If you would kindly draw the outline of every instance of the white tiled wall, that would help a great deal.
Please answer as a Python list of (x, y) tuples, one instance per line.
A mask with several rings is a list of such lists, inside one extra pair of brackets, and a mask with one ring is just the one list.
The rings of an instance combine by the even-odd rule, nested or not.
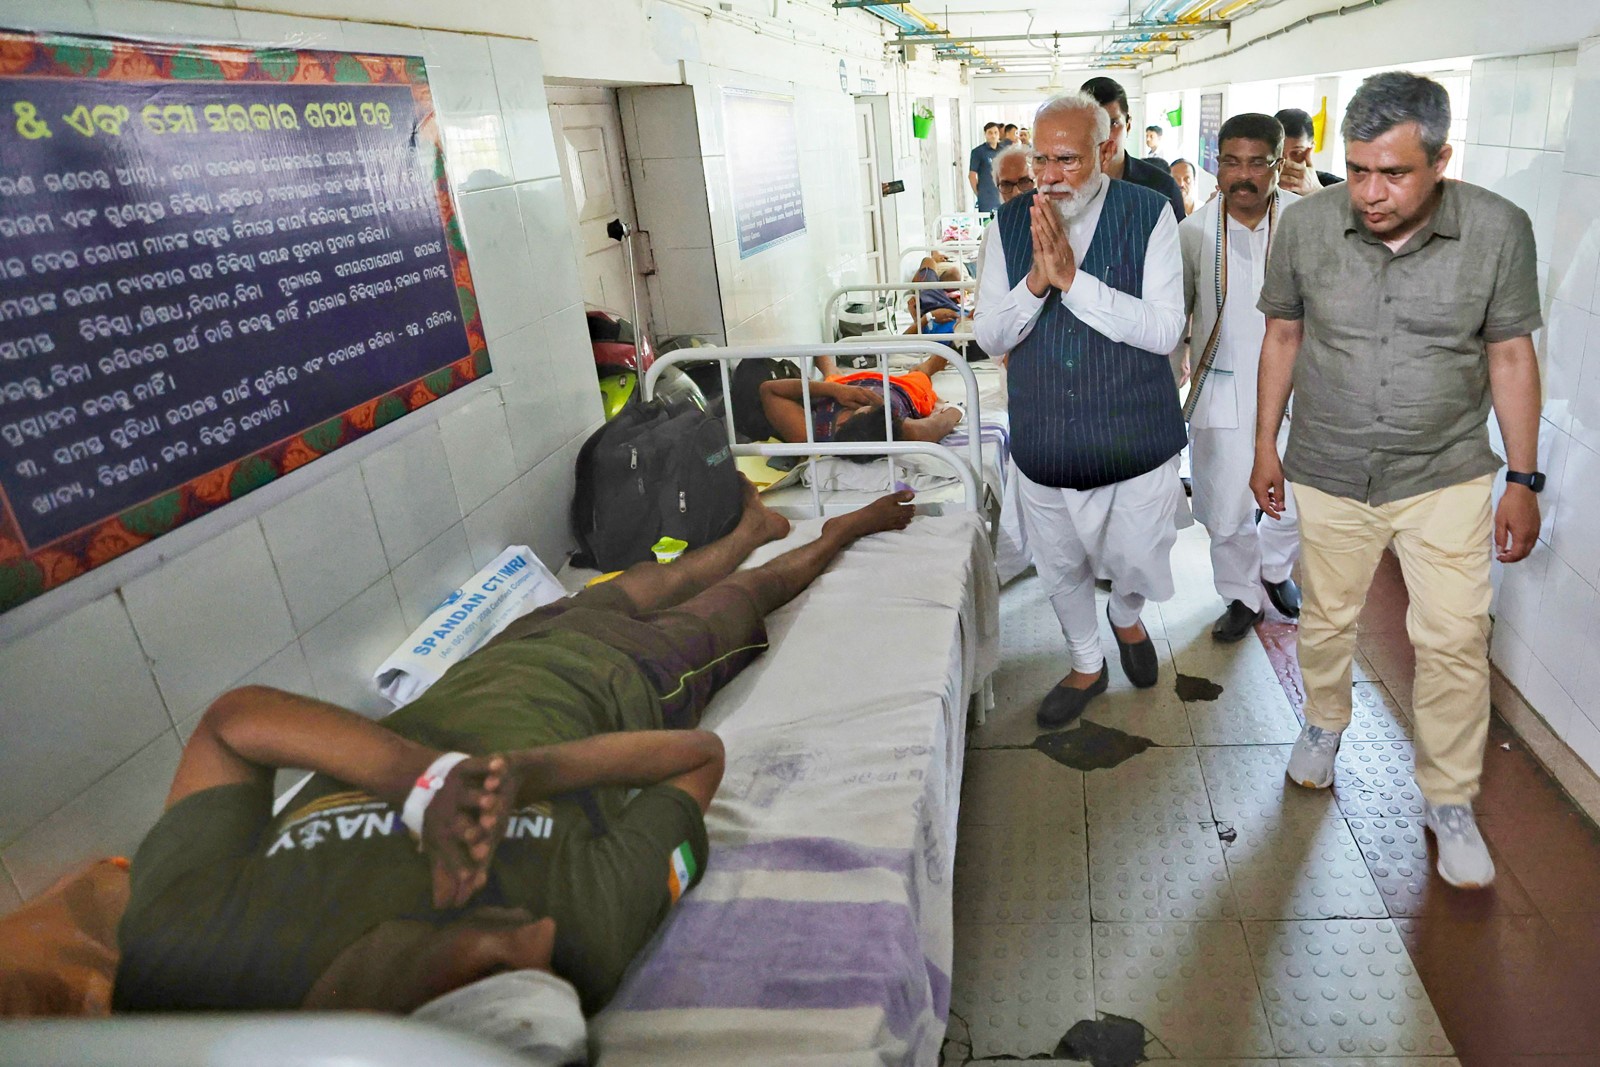
[(1600, 38), (1574, 51), (1481, 61), (1473, 65), (1464, 178), (1496, 190), (1521, 205), (1534, 220), (1546, 317), (1538, 343), (1546, 391), (1538, 454), (1549, 481), (1541, 499), (1544, 521), (1540, 541), (1529, 559), (1508, 567), (1497, 566), (1493, 661), (1551, 727), (1593, 769), (1600, 772), (1600, 596), (1600, 303)]
[[(223, 690), (248, 681), (276, 685), (375, 713), (384, 707), (370, 684), (371, 671), (441, 597), (509, 543), (528, 543), (555, 568), (570, 547), (566, 519), (575, 449), (602, 417), (545, 97), (540, 47), (531, 41), (268, 14), (146, 0), (0, 0), (0, 24), (19, 28), (174, 36), (422, 54), (426, 56), (494, 367), (487, 380), (379, 431), (377, 448), (349, 449), (290, 474), (271, 490), (280, 502), (205, 541), (168, 557), (106, 595), (0, 647), (0, 912), (87, 858), (131, 850), (158, 813), (183, 742), (203, 708)], [(328, 0), (322, 10), (360, 11), (351, 0)]]
[[(820, 314), (826, 294), (844, 281), (861, 280), (867, 240), (858, 201), (858, 179), (855, 158), (855, 99), (839, 90), (836, 75), (831, 90), (796, 82), (773, 83), (725, 70), (686, 64), (696, 99), (711, 215), (712, 238), (729, 344), (757, 344), (784, 341), (820, 341)], [(739, 255), (722, 128), (722, 92), (724, 88), (758, 89), (794, 96), (806, 220), (806, 233), (742, 260)]]

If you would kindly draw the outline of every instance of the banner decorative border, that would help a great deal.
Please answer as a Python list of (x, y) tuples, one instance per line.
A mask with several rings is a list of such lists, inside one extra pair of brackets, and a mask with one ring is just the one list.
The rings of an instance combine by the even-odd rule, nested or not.
[(0, 78), (19, 76), (139, 82), (265, 82), (283, 84), (389, 84), (410, 86), (419, 119), (415, 131), (419, 146), (431, 151), (436, 193), (467, 340), (468, 355), (308, 429), (213, 470), (105, 520), (27, 553), (20, 529), (8, 509), (0, 506), (0, 614), (32, 599), (161, 536), (466, 385), (490, 372), (489, 356), (463, 238), (446, 176), (443, 147), (422, 57), (275, 48), (256, 49), (223, 45), (177, 45), (121, 39), (0, 30)]

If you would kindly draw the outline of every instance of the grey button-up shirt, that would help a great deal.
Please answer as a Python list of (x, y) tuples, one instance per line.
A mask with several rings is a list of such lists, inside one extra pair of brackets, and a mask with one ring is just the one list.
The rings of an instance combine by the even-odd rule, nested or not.
[(1504, 198), (1474, 185), (1446, 180), (1440, 202), (1429, 222), (1394, 253), (1353, 214), (1345, 184), (1312, 195), (1282, 214), (1258, 306), (1270, 318), (1304, 321), (1304, 337), (1294, 371), (1294, 413), (1284, 463), (1286, 478), (1329, 493), (1378, 505), (1458, 484), (1495, 471), (1501, 462), (1489, 446), (1487, 422), (1491, 404), (1485, 344), (1528, 335), (1541, 326), (1534, 237), (1527, 214)]

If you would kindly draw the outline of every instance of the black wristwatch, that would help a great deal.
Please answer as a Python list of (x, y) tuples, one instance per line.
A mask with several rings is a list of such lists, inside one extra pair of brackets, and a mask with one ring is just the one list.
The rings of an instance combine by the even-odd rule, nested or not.
[(1537, 494), (1545, 487), (1546, 477), (1544, 473), (1538, 472), (1527, 473), (1508, 470), (1506, 476), (1507, 482), (1527, 486), (1533, 492)]

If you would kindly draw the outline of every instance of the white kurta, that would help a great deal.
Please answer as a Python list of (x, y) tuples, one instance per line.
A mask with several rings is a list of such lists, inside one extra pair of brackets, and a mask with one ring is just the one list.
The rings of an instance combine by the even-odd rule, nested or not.
[[(1166, 600), (1174, 594), (1169, 555), (1176, 536), (1176, 516), (1184, 499), (1175, 458), (1145, 475), (1086, 491), (1041, 486), (1017, 472), (1015, 479), (1027, 546), (1056, 612), (1076, 670), (1097, 673), (1104, 663), (1095, 598), (1095, 578), (1107, 577), (1113, 585), (1109, 615), (1119, 627), (1135, 623), (1147, 599)], [(1109, 339), (1157, 353), (1168, 353), (1178, 342), (1183, 328), (1183, 274), (1175, 216), (1164, 210), (1148, 239), (1142, 291), (1137, 297), (1114, 289), (1080, 271), (1061, 303), (1082, 321)], [(1047, 298), (1033, 296), (1024, 280), (1011, 287), (999, 229), (992, 224), (985, 232), (974, 329), (979, 343), (988, 352), (1008, 352), (1029, 335)], [(1104, 202), (1104, 183), (1084, 212), (1068, 225), (1068, 238), (1080, 266), (1093, 239)]]
[[(1000, 516), (994, 547), (996, 567), (1000, 584), (1005, 585), (1026, 571), (1033, 563), (1021, 514), (1019, 472), (1014, 461), (1007, 456), (1007, 469)], [(1002, 391), (1006, 388), (1005, 379), (1008, 351), (989, 352), (990, 358), (1000, 369)], [(975, 276), (981, 279), (984, 273), (985, 255), (990, 243), (981, 239), (975, 266)], [(975, 298), (973, 311), (976, 316), (977, 303)]]
[[(1267, 603), (1261, 581), (1279, 582), (1289, 577), (1300, 548), (1292, 490), (1287, 492), (1284, 518), (1256, 520), (1256, 505), (1248, 484), (1254, 461), (1256, 400), (1260, 353), (1265, 333), (1265, 317), (1256, 307), (1265, 272), (1269, 228), (1265, 217), (1252, 229), (1228, 217), (1228, 284), (1216, 356), (1190, 422), (1194, 514), (1210, 534), (1215, 585), (1224, 601), (1238, 600), (1258, 611)], [(1220, 197), (1181, 225), (1181, 241), (1184, 256), (1186, 303), (1193, 315), (1191, 365), (1196, 371), (1215, 319), (1215, 236)], [(1300, 198), (1283, 193), (1280, 214)], [(1287, 424), (1279, 438), (1280, 451), (1287, 435)]]

